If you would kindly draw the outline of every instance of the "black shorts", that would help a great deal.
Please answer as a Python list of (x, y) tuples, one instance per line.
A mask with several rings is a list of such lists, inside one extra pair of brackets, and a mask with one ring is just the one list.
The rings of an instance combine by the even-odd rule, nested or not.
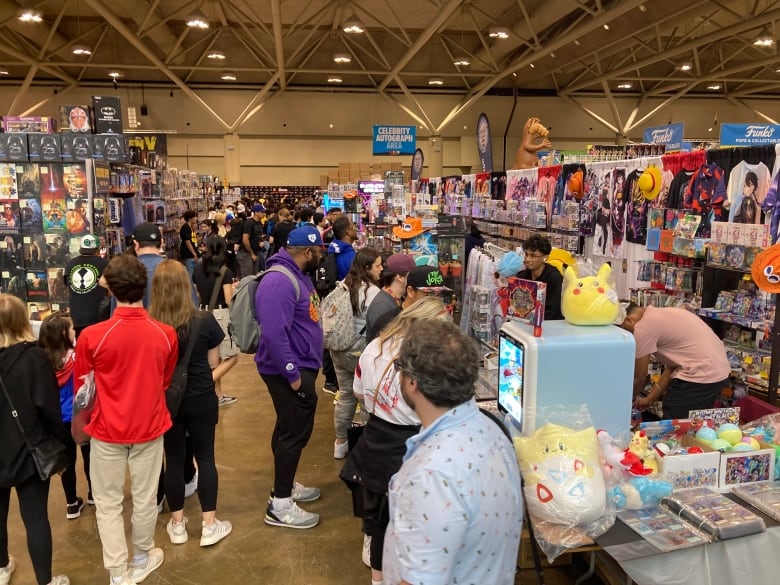
[(708, 409), (713, 408), (715, 402), (721, 395), (723, 388), (728, 384), (728, 379), (712, 383), (699, 383), (677, 379), (673, 379), (667, 389), (663, 402), (663, 419), (686, 419), (690, 410)]

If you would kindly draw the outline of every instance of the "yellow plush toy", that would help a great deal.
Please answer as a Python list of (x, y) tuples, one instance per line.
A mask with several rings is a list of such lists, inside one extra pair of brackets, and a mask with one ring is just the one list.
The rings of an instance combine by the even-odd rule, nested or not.
[(599, 452), (595, 429), (591, 427), (580, 431), (548, 422), (530, 437), (515, 437), (514, 444), (524, 484), (525, 499), (531, 513), (536, 519), (559, 525), (572, 526), (589, 524), (603, 515), (606, 505), (606, 489), (600, 466)]
[(546, 263), (555, 267), (563, 276), (565, 267), (570, 266), (576, 269), (577, 262), (576, 258), (569, 251), (559, 248), (553, 247), (547, 259)]
[(610, 265), (605, 263), (599, 269), (595, 276), (586, 276), (579, 278), (573, 267), (567, 267), (564, 273), (564, 289), (562, 295), (561, 309), (564, 317), (570, 324), (591, 326), (612, 324), (618, 315), (619, 305), (617, 294), (610, 281), (611, 269)]

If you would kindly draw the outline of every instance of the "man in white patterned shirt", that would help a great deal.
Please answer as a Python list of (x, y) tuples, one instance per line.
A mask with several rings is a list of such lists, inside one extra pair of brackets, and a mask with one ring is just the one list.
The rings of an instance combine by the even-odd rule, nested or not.
[(422, 423), (421, 432), (409, 439), (403, 465), (391, 481), (389, 489), (390, 522), (386, 534), (383, 558), (384, 585), (442, 585), (454, 583), (473, 583), (481, 585), (503, 585), (513, 583), (522, 524), (522, 497), (520, 477), (513, 446), (500, 427), (480, 412), (474, 399), (474, 384), (477, 378), (479, 358), (473, 341), (464, 335), (451, 323), (433, 321), (404, 340), (396, 366), (401, 378), (401, 388), (405, 401), (414, 408)]

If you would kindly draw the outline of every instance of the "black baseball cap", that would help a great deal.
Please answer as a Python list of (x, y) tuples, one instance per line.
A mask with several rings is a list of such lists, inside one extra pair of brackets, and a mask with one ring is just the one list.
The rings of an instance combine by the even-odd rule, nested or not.
[(159, 244), (162, 240), (162, 235), (157, 225), (150, 222), (145, 222), (136, 226), (132, 234), (133, 239), (141, 243), (151, 242)]

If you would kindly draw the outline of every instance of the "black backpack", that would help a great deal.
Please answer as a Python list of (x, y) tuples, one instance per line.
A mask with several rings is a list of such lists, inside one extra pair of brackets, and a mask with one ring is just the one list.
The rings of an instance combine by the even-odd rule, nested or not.
[(241, 244), (243, 232), (244, 222), (245, 220), (236, 220), (231, 223), (231, 227), (226, 236), (226, 239), (229, 244)]
[(327, 253), (321, 256), (320, 261), (315, 273), (314, 282), (318, 294), (322, 299), (335, 288), (338, 280), (337, 275), (336, 254), (332, 253)]

